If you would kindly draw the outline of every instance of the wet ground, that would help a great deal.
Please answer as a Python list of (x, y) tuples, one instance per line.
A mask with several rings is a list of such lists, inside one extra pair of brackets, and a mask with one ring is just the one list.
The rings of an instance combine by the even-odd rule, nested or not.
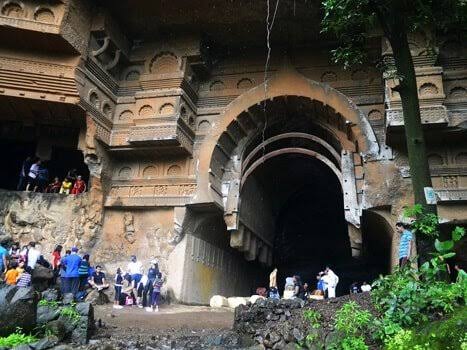
[(78, 349), (95, 350), (124, 350), (143, 349), (148, 350), (161, 349), (240, 349), (252, 345), (251, 340), (246, 340), (231, 331), (235, 314), (229, 309), (213, 309), (208, 307), (198, 306), (173, 305), (161, 307), (160, 312), (147, 312), (143, 309), (135, 307), (129, 307), (119, 310), (113, 309), (111, 305), (95, 306), (95, 319), (98, 326), (96, 333), (92, 338), (89, 345), (80, 347)]

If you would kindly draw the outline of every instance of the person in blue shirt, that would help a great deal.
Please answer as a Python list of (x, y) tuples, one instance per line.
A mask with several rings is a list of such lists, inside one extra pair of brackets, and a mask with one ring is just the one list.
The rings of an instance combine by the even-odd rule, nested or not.
[(6, 272), (7, 266), (7, 257), (8, 253), (7, 249), (0, 245), (0, 275), (4, 272)]
[(408, 230), (408, 226), (401, 222), (396, 222), (396, 231), (401, 235), (400, 239), (399, 250), (399, 266), (400, 268), (404, 267), (407, 263), (410, 257), (412, 241), (413, 241), (413, 236), (412, 231)]
[(71, 293), (75, 296), (79, 291), (80, 282), (79, 273), (79, 268), (81, 264), (81, 258), (78, 254), (78, 247), (72, 247), (70, 255), (64, 257), (61, 262), (65, 267), (64, 279), (65, 285), (64, 289), (64, 293)]

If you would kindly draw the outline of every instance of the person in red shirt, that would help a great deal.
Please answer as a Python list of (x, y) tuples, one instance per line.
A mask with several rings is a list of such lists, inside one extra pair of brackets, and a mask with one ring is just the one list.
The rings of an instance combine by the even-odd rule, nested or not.
[(60, 272), (61, 258), (61, 252), (63, 248), (61, 245), (57, 245), (52, 253), (52, 267), (54, 272), (54, 276), (55, 282), (58, 277)]
[(62, 184), (58, 177), (55, 177), (54, 182), (49, 184), (46, 189), (45, 192), (48, 193), (59, 193), (60, 189)]
[(79, 175), (78, 175), (76, 180), (71, 191), (71, 194), (78, 194), (82, 193), (86, 191), (86, 185), (81, 176)]

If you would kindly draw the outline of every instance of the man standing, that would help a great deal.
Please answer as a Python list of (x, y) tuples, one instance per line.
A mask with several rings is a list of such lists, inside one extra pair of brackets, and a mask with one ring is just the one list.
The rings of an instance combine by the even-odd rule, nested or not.
[(27, 266), (28, 266), (33, 270), (34, 270), (38, 260), (39, 260), (41, 253), (36, 247), (36, 243), (32, 241), (29, 244), (27, 252)]
[(404, 267), (407, 263), (410, 257), (411, 248), (411, 244), (413, 239), (413, 235), (411, 231), (407, 229), (405, 225), (401, 222), (396, 222), (396, 231), (401, 235), (399, 247), (399, 266), (400, 268)]
[(135, 255), (133, 255), (132, 254), (130, 263), (128, 265), (128, 272), (131, 276), (131, 280), (134, 281), (134, 285), (137, 286), (140, 281), (142, 277), (142, 263), (138, 261)]
[(61, 262), (65, 267), (64, 280), (65, 284), (64, 293), (71, 293), (75, 296), (79, 291), (79, 267), (81, 263), (81, 258), (78, 254), (78, 247), (73, 247), (70, 255), (64, 257)]
[(17, 190), (20, 191), (24, 191), (27, 183), (28, 178), (28, 174), (32, 164), (32, 159), (31, 157), (27, 157), (22, 164), (22, 166), (20, 172), (19, 181), (17, 186)]
[(339, 281), (339, 279), (337, 275), (328, 267), (326, 267), (325, 271), (325, 275), (323, 278), (327, 284), (328, 298), (335, 298), (336, 296), (336, 288)]

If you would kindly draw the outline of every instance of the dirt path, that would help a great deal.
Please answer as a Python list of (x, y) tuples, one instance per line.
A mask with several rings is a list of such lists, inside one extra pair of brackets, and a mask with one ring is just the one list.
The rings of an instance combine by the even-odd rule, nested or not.
[(95, 306), (95, 320), (101, 319), (104, 324), (121, 329), (160, 330), (178, 328), (187, 328), (192, 330), (209, 329), (231, 329), (233, 325), (234, 315), (233, 311), (228, 309), (213, 309), (208, 307), (196, 306), (175, 305), (163, 306), (159, 312), (148, 313), (143, 309), (135, 307), (129, 307), (119, 310), (113, 309), (111, 305)]

